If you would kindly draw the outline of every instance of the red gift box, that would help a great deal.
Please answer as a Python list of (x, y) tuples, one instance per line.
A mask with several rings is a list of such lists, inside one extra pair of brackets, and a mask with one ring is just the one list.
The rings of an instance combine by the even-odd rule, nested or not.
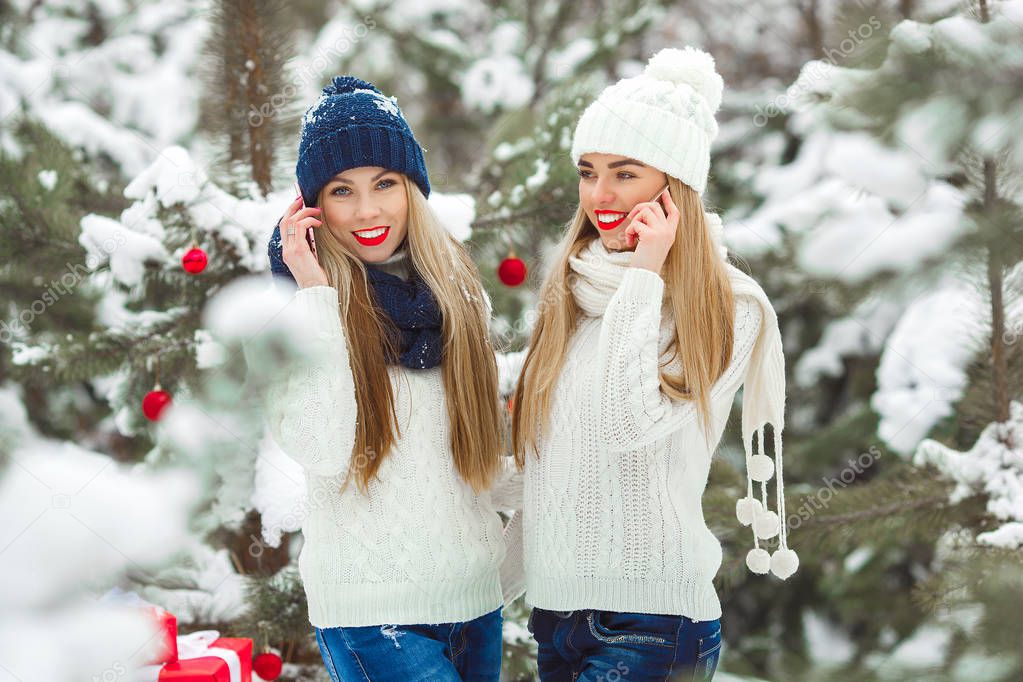
[(150, 664), (161, 664), (176, 661), (178, 657), (177, 636), (177, 621), (174, 615), (158, 606), (150, 606), (145, 609), (150, 613), (156, 622), (159, 631), (154, 640), (150, 645), (152, 653), (144, 663)]
[(158, 682), (231, 682), (228, 664), (222, 659), (214, 657), (201, 657), (193, 659), (188, 659), (166, 664), (159, 672)]
[(222, 637), (213, 642), (211, 646), (235, 651), (239, 657), (241, 665), (241, 682), (251, 682), (252, 673), (253, 651), (253, 640), (249, 638), (228, 638)]
[(232, 650), (237, 654), (240, 665), (240, 679), (236, 680), (231, 679), (229, 664), (223, 659), (213, 656), (201, 656), (183, 659), (167, 664), (160, 668), (158, 678), (153, 678), (160, 682), (251, 682), (252, 672), (252, 658), (253, 640), (246, 638), (218, 638), (210, 643), (208, 647)]

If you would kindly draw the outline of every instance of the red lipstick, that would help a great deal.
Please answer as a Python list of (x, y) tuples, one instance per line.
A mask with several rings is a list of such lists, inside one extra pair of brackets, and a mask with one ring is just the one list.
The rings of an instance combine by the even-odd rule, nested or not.
[(357, 242), (364, 246), (375, 246), (380, 244), (387, 239), (391, 227), (382, 225), (361, 230), (353, 231), (353, 235)]
[(597, 217), (597, 228), (604, 230), (610, 230), (616, 228), (624, 221), (628, 214), (620, 211), (602, 210), (594, 210)]

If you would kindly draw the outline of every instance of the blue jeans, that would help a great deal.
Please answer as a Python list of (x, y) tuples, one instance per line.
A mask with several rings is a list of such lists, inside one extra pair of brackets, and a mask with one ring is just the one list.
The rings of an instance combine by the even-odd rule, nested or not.
[(502, 609), (498, 608), (488, 614), (466, 622), (434, 624), (315, 628), (316, 637), (324, 663), (333, 682), (380, 682), (417, 680), (499, 682), (502, 661)]
[(684, 616), (616, 612), (588, 609), (563, 612), (533, 608), (527, 626), (538, 644), (537, 664), (541, 682), (618, 682), (711, 680), (717, 667), (722, 645), (720, 619), (696, 622)]

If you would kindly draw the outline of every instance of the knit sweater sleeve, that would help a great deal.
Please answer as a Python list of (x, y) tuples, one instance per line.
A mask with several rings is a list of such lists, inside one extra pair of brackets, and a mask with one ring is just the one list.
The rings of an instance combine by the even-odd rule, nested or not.
[(347, 344), (341, 322), (336, 288), (325, 286), (314, 286), (297, 290), (289, 304), (295, 308), (297, 319), (301, 320), (310, 346), (310, 353), (293, 367), (289, 366), (271, 383), (266, 402), (270, 433), (281, 449), (311, 473), (323, 476), (332, 476), (346, 470), (355, 442), (357, 412), (353, 376), (350, 368)]
[(503, 533), (506, 549), (506, 553), (500, 568), (500, 579), (503, 597), (505, 605), (509, 605), (525, 593), (524, 529), (523, 511), (516, 511), (504, 528)]
[(508, 512), (521, 510), (523, 505), (524, 471), (518, 470), (513, 456), (501, 456), (502, 468), (495, 482), (491, 488), (491, 498), (493, 506), (498, 510)]
[[(659, 375), (659, 338), (664, 282), (658, 274), (642, 268), (629, 268), (604, 313), (600, 336), (600, 356), (603, 363), (599, 401), (601, 438), (612, 450), (627, 451), (655, 442), (695, 421), (699, 414), (694, 401), (673, 399), (661, 390)], [(737, 298), (731, 363), (711, 388), (711, 402), (726, 392), (737, 390), (745, 377), (762, 321), (762, 312), (756, 302), (744, 297)]]

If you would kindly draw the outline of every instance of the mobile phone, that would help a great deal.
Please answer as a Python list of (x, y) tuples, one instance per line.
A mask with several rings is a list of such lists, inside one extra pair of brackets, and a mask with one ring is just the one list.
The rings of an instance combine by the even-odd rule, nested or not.
[[(670, 186), (666, 184), (648, 201), (652, 202), (656, 202), (661, 194)], [(632, 246), (633, 239), (636, 239), (637, 242), (638, 240), (637, 236), (632, 238), (628, 239), (628, 246)]]
[(652, 202), (656, 202), (658, 198), (664, 191), (668, 189), (669, 185), (665, 184), (653, 197), (650, 201)]
[[(306, 240), (314, 256), (317, 256), (314, 233), (314, 228), (310, 227), (306, 229)], [(301, 206), (305, 209), (304, 197), (297, 182), (295, 184), (296, 191), (302, 199)]]

